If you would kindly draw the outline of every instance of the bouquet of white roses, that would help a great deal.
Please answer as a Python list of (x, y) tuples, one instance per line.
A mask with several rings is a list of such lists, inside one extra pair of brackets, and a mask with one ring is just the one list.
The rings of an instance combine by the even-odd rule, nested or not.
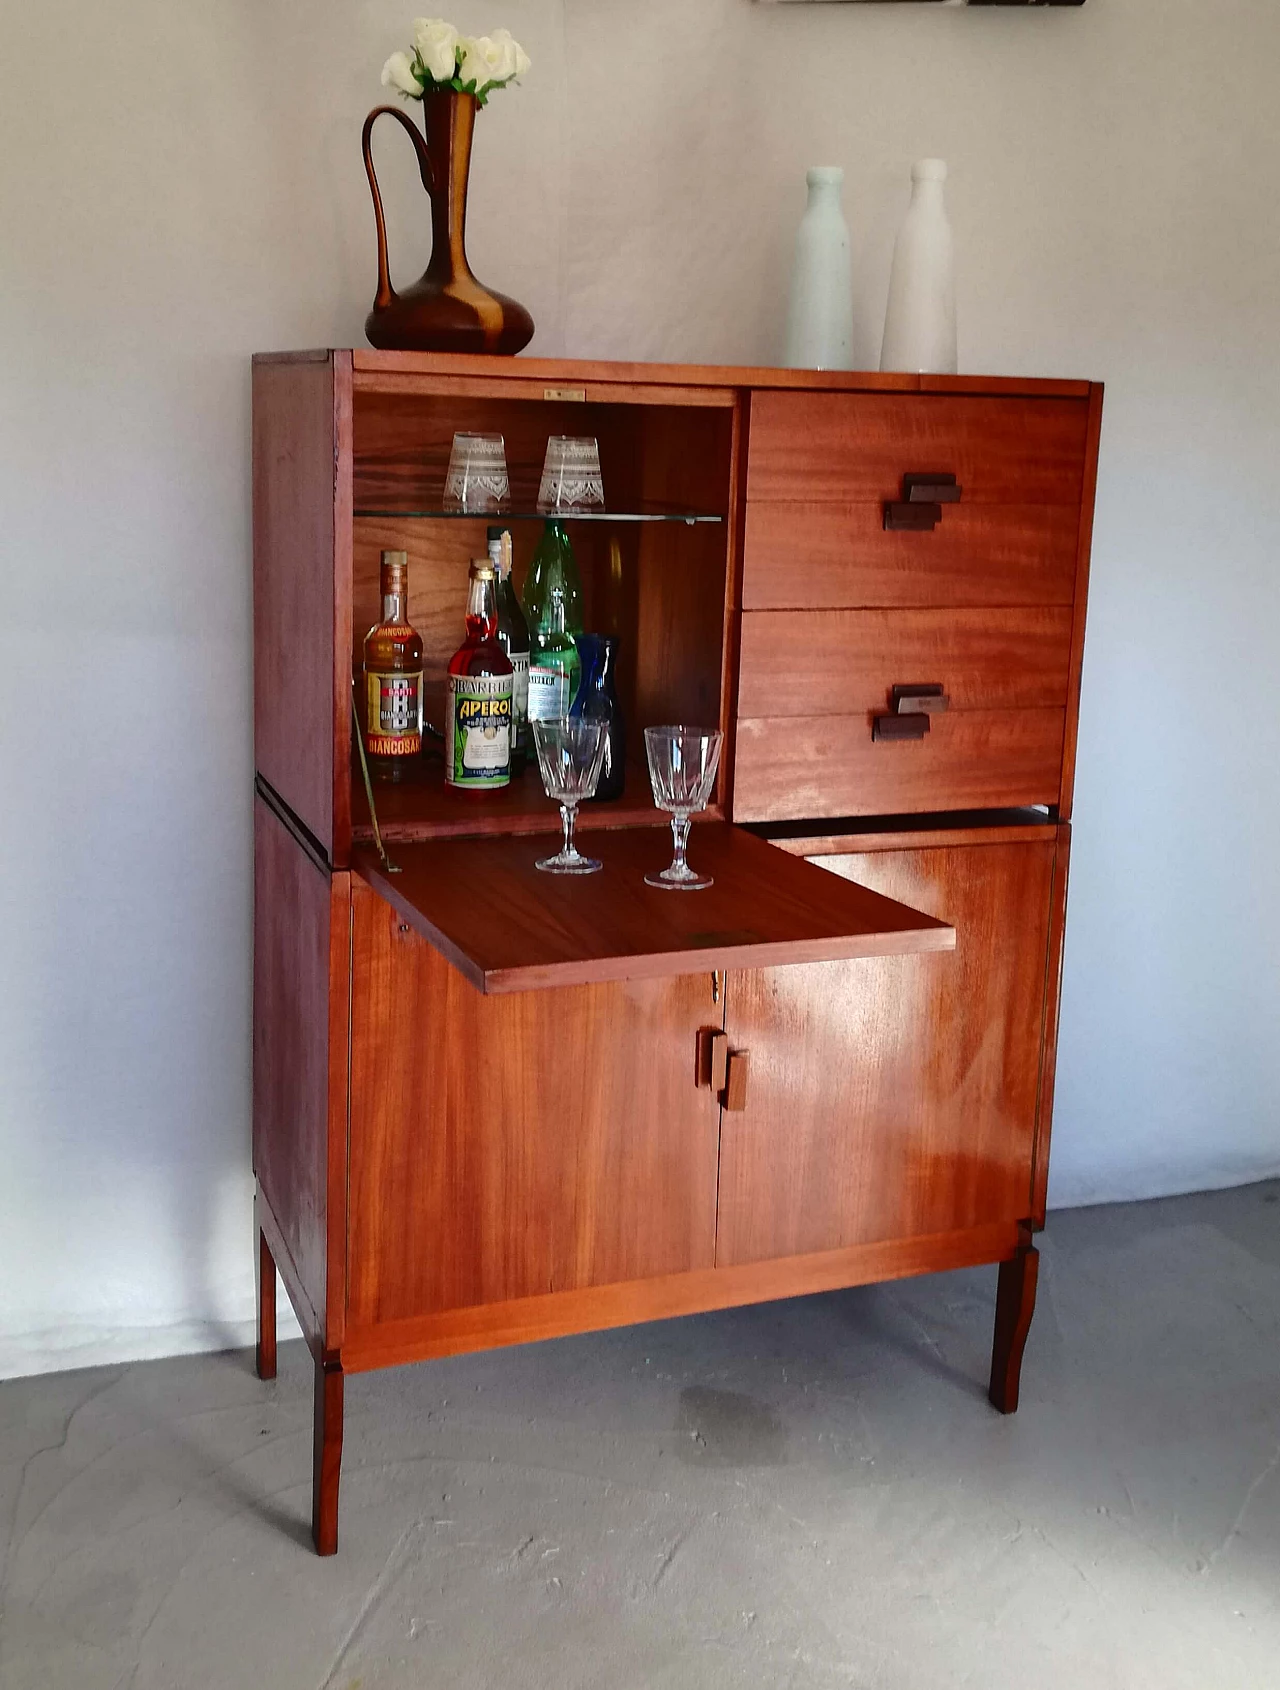
[(413, 50), (394, 52), (384, 66), (381, 78), (383, 87), (392, 87), (408, 98), (421, 99), (427, 89), (447, 88), (474, 95), (482, 108), (493, 90), (503, 87), (528, 71), (531, 60), (505, 27), (486, 36), (470, 37), (460, 35), (454, 26), (441, 19), (415, 19)]

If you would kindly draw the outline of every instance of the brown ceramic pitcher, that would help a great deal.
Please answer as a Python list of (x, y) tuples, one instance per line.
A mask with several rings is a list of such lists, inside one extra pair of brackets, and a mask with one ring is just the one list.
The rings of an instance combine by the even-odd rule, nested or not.
[[(483, 287), (471, 272), (465, 252), (465, 223), (470, 159), (477, 102), (474, 96), (448, 89), (428, 90), (422, 96), (424, 135), (397, 106), (381, 106), (370, 113), (363, 126), (363, 154), (374, 205), (378, 250), (378, 290), (365, 325), (367, 338), (375, 348), (513, 354), (528, 344), (535, 330), (531, 315), (520, 303)], [(386, 113), (403, 125), (416, 149), (422, 182), (430, 198), (433, 243), (430, 262), (422, 278), (399, 294), (390, 283), (383, 207), (371, 153), (371, 133), (375, 120)]]

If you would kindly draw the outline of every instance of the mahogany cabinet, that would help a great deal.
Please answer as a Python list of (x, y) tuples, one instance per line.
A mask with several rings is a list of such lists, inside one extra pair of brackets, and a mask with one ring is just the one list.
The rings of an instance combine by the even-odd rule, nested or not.
[[(1011, 1412), (1035, 1295), (1035, 1230), (1043, 1224), (1076, 726), (1101, 388), (1085, 383), (665, 367), (343, 351), (261, 356), (254, 361), (255, 804), (254, 1149), (259, 1240), (259, 1372), (275, 1372), (275, 1273), (281, 1274), (316, 1362), (314, 1538), (322, 1554), (336, 1548), (344, 1375), (382, 1365), (958, 1266), (1000, 1264), (990, 1397)], [(599, 438), (609, 514), (572, 523), (590, 627), (616, 634), (631, 753), (624, 798), (583, 811), (602, 874), (559, 881), (532, 866), (558, 819), (533, 770), (496, 795), (447, 792), (437, 755), (405, 787), (375, 789), (375, 818), (353, 762), (353, 668), (376, 605), (379, 549), (409, 552), (411, 619), (424, 637), (426, 715), (439, 725), (447, 659), (459, 640), (469, 557), (483, 553), (485, 520), (448, 515), (439, 503), (454, 430), (496, 430), (506, 437), (518, 580), (538, 538), (534, 493), (549, 433)], [(689, 896), (648, 889), (642, 876), (668, 859), (671, 836), (648, 791), (640, 731), (655, 720), (718, 722), (727, 738), (714, 798), (689, 847), (716, 884)]]

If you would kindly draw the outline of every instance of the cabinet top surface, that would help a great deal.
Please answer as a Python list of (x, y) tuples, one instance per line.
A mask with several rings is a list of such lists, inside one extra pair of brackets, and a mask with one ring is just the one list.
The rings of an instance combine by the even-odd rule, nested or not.
[(426, 377), (497, 378), (515, 381), (561, 383), (586, 382), (644, 385), (925, 393), (983, 394), (1059, 398), (1087, 398), (1093, 384), (1088, 381), (969, 374), (940, 375), (881, 372), (795, 370), (763, 366), (704, 365), (484, 356), (464, 354), (400, 352), (358, 348), (255, 353), (255, 364), (324, 362), (336, 356), (349, 357), (355, 377)]
[(598, 875), (564, 878), (537, 871), (535, 863), (546, 847), (526, 837), (448, 840), (392, 848), (399, 873), (386, 874), (372, 849), (357, 848), (352, 867), (388, 899), (406, 924), (431, 941), (482, 991), (492, 993), (614, 980), (955, 948), (953, 927), (804, 862), (729, 824), (710, 822), (695, 826), (688, 851), (692, 865), (715, 876), (713, 887), (690, 893), (647, 887), (643, 876), (669, 863), (672, 843), (665, 829), (628, 829), (591, 834), (589, 850), (605, 864)]

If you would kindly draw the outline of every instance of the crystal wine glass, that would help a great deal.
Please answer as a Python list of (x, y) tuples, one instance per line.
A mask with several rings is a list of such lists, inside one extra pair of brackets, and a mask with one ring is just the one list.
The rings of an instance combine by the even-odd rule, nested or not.
[(686, 864), (686, 850), (692, 815), (706, 807), (717, 771), (722, 745), (721, 731), (681, 725), (664, 725), (645, 728), (645, 742), (654, 801), (658, 808), (670, 811), (674, 846), (673, 863), (663, 871), (646, 875), (646, 883), (657, 888), (695, 890), (713, 885), (713, 877), (697, 873)]
[(575, 849), (574, 832), (578, 805), (595, 794), (607, 745), (607, 723), (566, 717), (533, 721), (532, 728), (539, 766), (546, 794), (560, 804), (563, 833), (563, 847), (556, 855), (537, 861), (537, 868), (552, 874), (584, 874), (600, 871), (601, 861), (583, 856)]

